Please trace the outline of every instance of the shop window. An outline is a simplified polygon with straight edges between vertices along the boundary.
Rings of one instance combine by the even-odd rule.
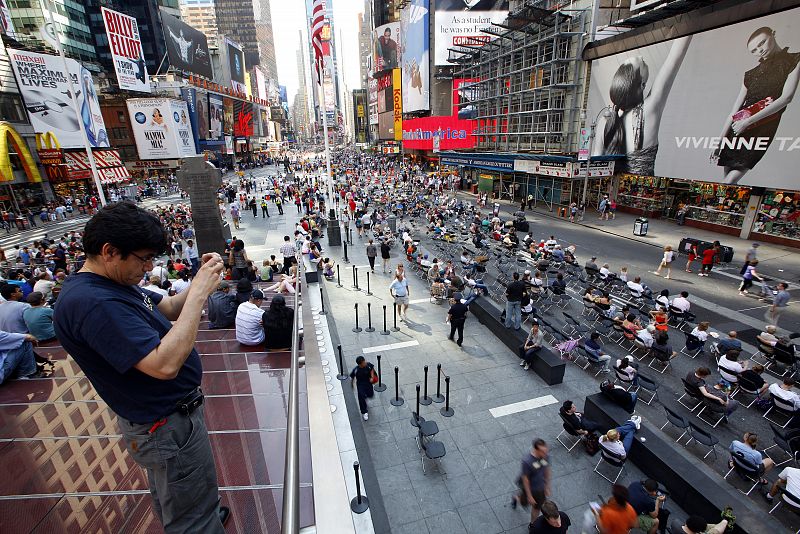
[[[800,217],[800,193],[777,191],[766,191],[753,227],[754,232],[767,234],[795,239],[800,239],[800,225],[798,221]]]
[[[9,122],[16,123],[27,123],[27,118],[19,95],[7,93],[0,93],[0,117]]]

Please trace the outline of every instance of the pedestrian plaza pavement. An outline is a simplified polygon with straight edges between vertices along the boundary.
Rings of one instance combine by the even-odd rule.
[[[450,326],[444,323],[448,306],[429,303],[427,284],[408,269],[411,303],[408,322],[398,322],[401,331],[383,335],[382,308],[386,304],[389,330],[392,326],[392,301],[388,288],[392,275],[382,274],[380,264],[371,279],[371,296],[366,295],[366,238],[354,243],[349,249],[350,264],[340,263],[341,289],[335,281],[324,283],[332,314],[328,315],[342,348],[347,371],[361,353],[377,366],[377,354],[381,354],[382,381],[389,388],[368,401],[370,420],[361,421],[354,396],[348,407],[352,427],[363,426],[364,439],[373,463],[378,487],[366,491],[380,492],[391,532],[464,532],[475,533],[526,532],[530,513],[510,506],[521,459],[535,438],[544,438],[549,444],[553,474],[551,497],[570,517],[577,533],[589,502],[610,495],[610,484],[592,471],[600,456],[589,457],[580,445],[570,452],[555,440],[562,428],[557,409],[569,398],[581,409],[586,396],[599,392],[599,382],[610,375],[596,377],[568,362],[563,384],[548,386],[531,371],[524,372],[516,355],[471,316],[467,319],[463,348],[448,340]],[[418,383],[424,388],[424,365],[429,366],[428,395],[435,394],[437,363],[450,378],[450,405],[456,414],[444,418],[439,412],[443,405],[436,403],[419,408],[421,417],[437,422],[440,431],[434,438],[445,445],[446,455],[441,461],[441,473],[428,461],[424,475],[411,421]],[[720,484],[733,484],[721,478],[727,471],[727,445],[748,430],[761,435],[760,449],[772,445],[771,430],[759,411],[742,407],[724,424],[710,431],[720,439],[716,458],[698,445],[676,445],[676,454],[689,454],[699,468],[715,473]],[[648,368],[649,358],[640,363],[643,373],[660,381],[659,400],[700,425],[705,425],[675,402],[683,391],[679,379],[702,364],[712,368],[712,378],[718,375],[709,355],[694,360],[680,354],[664,376]],[[666,421],[662,405],[655,401],[650,407],[639,401],[636,410],[647,427],[656,432]],[[355,304],[359,304],[359,326],[367,328],[366,303],[371,302],[373,333],[354,333]],[[619,480],[626,485],[645,477],[630,461]],[[800,522],[789,512],[778,510],[775,515],[789,527],[797,529]],[[394,366],[399,367],[399,394],[405,401],[402,406],[394,407]],[[502,406],[501,414],[517,409],[507,406],[525,401],[536,407],[494,416],[491,410]],[[614,360],[629,353],[607,341],[606,348]],[[770,509],[759,495],[750,496],[751,504],[765,513]],[[555,324],[564,324],[558,306],[545,316]],[[568,310],[577,318],[581,310],[580,296],[576,296]],[[360,291],[353,288],[352,265],[358,266]],[[394,249],[391,269],[406,261]],[[667,501],[673,517],[684,518],[686,514]],[[672,334],[676,351],[682,347],[683,334]],[[667,427],[663,433],[674,442],[680,434]],[[702,320],[705,310],[698,306],[693,309]],[[707,310],[718,314],[723,321],[725,309]],[[774,482],[780,468],[767,475]],[[755,349],[745,343],[750,355]]]

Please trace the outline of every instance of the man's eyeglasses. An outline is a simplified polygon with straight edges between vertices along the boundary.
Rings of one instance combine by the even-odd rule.
[[[155,254],[147,255],[146,257],[142,257],[137,254],[133,252],[130,252],[130,254],[139,260],[144,264],[151,263],[153,262],[156,256]]]

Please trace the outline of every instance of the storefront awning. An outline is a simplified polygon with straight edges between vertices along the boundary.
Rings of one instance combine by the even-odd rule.
[[[131,175],[123,163],[117,150],[110,149],[108,150],[94,150],[93,154],[98,171],[100,175],[101,183],[106,184],[118,183],[130,179]],[[67,174],[70,180],[91,178],[91,166],[85,151],[68,152],[64,151],[64,157],[67,168]]]

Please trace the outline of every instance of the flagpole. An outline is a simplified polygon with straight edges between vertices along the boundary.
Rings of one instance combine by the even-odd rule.
[[[324,67],[323,63],[324,59],[318,60],[318,70],[320,81],[318,85],[319,89],[321,106],[320,104],[323,126],[323,131],[325,155],[326,167],[327,170],[326,183],[330,205],[329,213],[331,214],[331,219],[335,218],[335,213],[332,182],[329,144],[327,126],[327,111],[325,99],[324,88],[322,82],[324,78]]]
[[[69,84],[69,91],[71,100],[78,124],[81,130],[84,147],[91,169],[95,185],[97,189],[100,202],[103,207],[107,204],[106,198],[104,193],[97,168],[95,159],[88,139],[88,135],[77,103],[75,87],[73,83],[67,60],[60,39],[60,35],[53,21],[49,0],[43,0],[45,15],[54,33],[56,48],[62,60],[65,74]]]

